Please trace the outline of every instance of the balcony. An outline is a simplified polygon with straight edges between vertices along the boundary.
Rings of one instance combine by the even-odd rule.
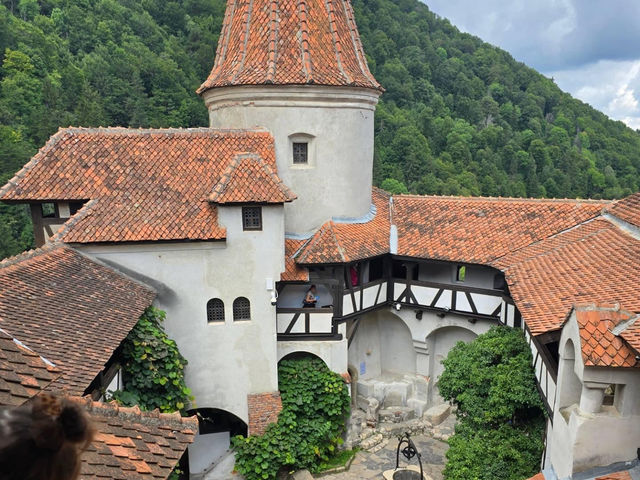
[[[294,340],[341,340],[343,335],[338,332],[338,326],[333,323],[333,308],[329,307],[319,308],[283,308],[279,307],[276,311],[277,317],[277,338],[279,341]]]

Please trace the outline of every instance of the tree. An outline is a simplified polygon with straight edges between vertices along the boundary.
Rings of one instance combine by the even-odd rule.
[[[470,479],[487,480],[520,480],[534,474],[538,469],[543,447],[543,439],[545,418],[542,401],[537,391],[530,350],[520,330],[498,325],[468,344],[460,341],[451,351],[443,362],[444,370],[439,379],[439,390],[442,397],[457,406],[458,423],[447,454],[448,462],[444,472],[447,480],[466,480]]]
[[[387,178],[381,183],[381,188],[386,191],[393,195],[404,194],[408,193],[408,190],[404,183],[398,181],[398,180],[391,178]]]

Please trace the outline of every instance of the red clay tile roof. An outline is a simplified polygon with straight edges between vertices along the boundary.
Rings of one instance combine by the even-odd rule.
[[[574,310],[580,334],[582,357],[585,366],[612,367],[640,367],[640,363],[636,362],[637,352],[628,346],[624,340],[612,332],[615,327],[635,317],[635,314],[616,308],[599,307],[595,305],[577,305]]]
[[[374,218],[362,223],[343,223],[332,221],[325,223],[309,240],[296,256],[296,263],[303,264],[344,263],[384,254],[389,252],[389,233],[390,229],[389,214],[389,195],[382,190],[374,188],[372,198],[376,210]]]
[[[275,171],[275,154],[272,135],[262,130],[166,129],[140,130],[117,128],[84,129],[69,128],[60,130],[7,185],[0,189],[0,201],[91,200],[61,229],[56,238],[69,243],[172,240],[212,240],[225,238],[225,229],[217,224],[217,207],[206,200],[237,153],[250,152],[258,155]]]
[[[630,346],[640,353],[640,316],[639,316],[619,334]]]
[[[640,228],[640,191],[619,201],[609,208],[608,207],[607,212],[617,217],[626,222]]]
[[[640,284],[640,241],[616,227],[610,222],[600,217],[514,252],[493,262],[494,266],[504,271],[512,297],[531,331],[535,335],[560,328],[568,311],[577,303],[621,304],[633,312],[640,312],[640,296],[637,289]]]
[[[567,200],[512,199],[504,198],[415,196],[400,195],[393,197],[393,217],[398,227],[398,253],[402,255],[443,260],[483,264],[488,263],[499,257],[599,215],[606,202]]]
[[[296,264],[294,257],[298,251],[308,240],[302,240],[285,238],[285,270],[280,277],[280,281],[292,282],[296,281],[303,282],[307,282],[309,279],[309,273],[307,269]]]
[[[198,90],[198,94],[215,87],[243,85],[297,85],[308,84],[332,86],[351,86],[383,90],[369,71],[349,0],[228,0],[222,29],[219,40],[213,68],[208,78]]]
[[[595,480],[632,480],[632,478],[629,472],[627,471],[620,471],[622,472],[618,472],[597,477]]]
[[[129,408],[121,407],[114,403],[102,403],[92,401],[88,398],[73,400],[83,405],[92,417],[97,433],[89,448],[82,455],[81,480],[100,479],[126,480],[141,479],[166,479],[178,462],[198,430],[197,417],[181,418],[179,413],[169,414],[161,414],[156,410],[152,412],[141,412],[138,407]]]
[[[60,371],[50,362],[41,357],[19,341],[15,339],[4,330],[0,329],[0,406],[17,406],[21,405],[45,389],[60,376]]]
[[[220,204],[247,203],[280,203],[291,202],[297,197],[282,181],[268,164],[266,164],[257,154],[237,154],[229,164],[209,197],[209,201]]]
[[[529,480],[545,480],[545,478],[543,474],[541,473],[539,473],[534,476],[528,479]]]
[[[62,377],[54,384],[74,395],[82,395],[87,387],[102,370],[118,346],[137,322],[139,317],[154,298],[155,294],[150,288],[132,280],[70,248],[53,244],[0,262],[0,327],[15,336],[53,363],[62,371]]]

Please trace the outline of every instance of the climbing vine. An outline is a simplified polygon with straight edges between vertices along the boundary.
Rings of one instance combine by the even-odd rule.
[[[321,463],[326,461],[335,454],[342,441],[345,419],[349,412],[349,396],[343,380],[339,375],[329,370],[322,360],[312,357],[299,359],[283,360],[278,367],[279,385],[283,407],[277,423],[270,425],[263,435],[246,437],[238,436],[232,440],[236,453],[236,469],[249,480],[274,480],[278,471],[284,468],[292,470],[306,468],[313,472],[317,471]]]
[[[162,412],[172,412],[184,409],[185,405],[192,399],[190,390],[185,386],[184,371],[187,361],[180,353],[174,340],[168,337],[162,325],[166,316],[165,312],[150,305],[144,312],[123,343],[123,369],[124,389],[112,393],[113,398],[124,405],[139,405],[142,410],[152,410],[157,408]]]

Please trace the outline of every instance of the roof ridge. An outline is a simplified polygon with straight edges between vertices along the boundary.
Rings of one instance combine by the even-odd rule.
[[[356,57],[361,71],[371,83],[378,86],[381,91],[385,90],[377,81],[369,69],[368,66],[355,20],[352,6],[350,1],[342,2],[345,13],[345,16],[351,39],[353,44]]]
[[[271,4],[269,32],[270,37],[268,47],[268,55],[267,82],[273,82],[276,74],[277,48],[277,43],[279,30],[278,11],[278,0],[271,0]]]
[[[309,49],[309,32],[307,20],[307,13],[305,0],[298,0],[298,13],[300,20],[300,35],[299,39],[302,59],[302,65],[306,78],[307,82],[313,83],[313,66]]]
[[[214,186],[211,193],[208,197],[208,201],[215,203],[235,203],[231,200],[222,201],[220,197],[224,195],[237,170],[243,167],[243,161],[248,160],[255,163],[280,192],[284,198],[283,202],[293,201],[297,197],[293,191],[287,186],[283,182],[268,162],[262,156],[255,152],[237,152]]]
[[[161,413],[157,408],[151,411],[147,411],[141,410],[139,406],[127,407],[119,405],[116,401],[104,402],[92,400],[90,396],[80,397],[72,396],[68,398],[74,402],[85,406],[89,412],[98,414],[102,413],[108,416],[114,416],[137,417],[141,419],[146,419],[154,423],[166,426],[176,425],[197,427],[198,421],[195,415],[184,417],[178,411],[170,413]]]
[[[338,68],[344,77],[347,83],[352,83],[353,79],[348,74],[343,67],[342,62],[342,46],[340,42],[340,38],[336,35],[335,14],[333,0],[324,0],[329,22],[329,27],[331,34],[334,52]]]
[[[14,187],[19,179],[25,176],[27,172],[33,168],[45,155],[45,153],[52,149],[65,134],[68,129],[60,127],[57,132],[52,135],[47,141],[26,164],[11,177],[4,186],[0,187],[0,198],[9,190]]]
[[[333,220],[329,220],[330,226],[330,232],[334,239],[339,253],[341,258],[343,262],[347,262],[347,259],[344,252],[345,252],[336,234],[335,228],[335,224]]]
[[[532,246],[539,244],[549,239],[555,238],[563,234],[599,219],[605,220],[602,215],[598,215],[547,236],[523,246],[510,251],[491,260],[487,265],[494,266],[501,259],[516,254],[521,251]],[[522,263],[523,261],[546,256],[563,248],[567,244],[563,244],[526,257],[526,259],[519,260],[517,263]],[[610,228],[599,228],[595,231],[588,232],[580,237],[581,241],[592,236],[609,229]],[[509,266],[499,269],[503,271],[512,267],[515,263],[510,263]]]
[[[580,199],[558,198],[509,197],[477,196],[457,196],[435,195],[400,194],[392,195],[393,198],[406,199],[439,199],[448,200],[471,201],[477,202],[482,201],[494,201],[517,202],[544,203],[561,203],[578,204],[582,203],[595,204],[604,204],[609,205],[619,201],[617,200]]]
[[[200,127],[190,127],[186,128],[178,127],[150,128],[136,128],[117,126],[101,127],[92,127],[70,126],[68,127],[62,127],[53,135],[48,143],[58,134],[63,133],[74,133],[127,134],[133,135],[150,134],[181,134],[185,135],[200,134],[211,134],[209,135],[222,134],[265,133],[271,134],[267,128],[258,126],[249,128],[222,128]]]
[[[32,249],[27,250],[18,254],[0,260],[0,268],[5,268],[16,264],[21,262],[44,254],[54,250],[58,248],[69,248],[62,244],[53,242],[55,243],[48,243],[40,247]]]
[[[85,203],[78,211],[67,220],[61,226],[51,238],[52,242],[56,242],[60,241],[64,242],[63,237],[68,233],[69,229],[73,226],[78,222],[86,217],[90,213],[93,206],[99,202],[99,198],[94,198]]]
[[[231,78],[231,82],[234,83],[238,75],[242,70],[244,66],[247,55],[247,45],[249,37],[249,33],[251,25],[251,20],[253,9],[252,9],[254,0],[248,0],[249,5],[248,6],[244,13],[245,16],[244,21],[245,25],[243,30],[241,34],[241,40],[243,44],[242,55],[241,59],[235,67],[235,72]]]
[[[44,357],[7,331],[0,327],[0,335],[4,334],[7,338],[11,339],[20,349],[25,350],[30,354],[37,357],[48,367],[47,369],[53,373],[59,373],[58,378],[62,374],[61,370],[51,361]]]

